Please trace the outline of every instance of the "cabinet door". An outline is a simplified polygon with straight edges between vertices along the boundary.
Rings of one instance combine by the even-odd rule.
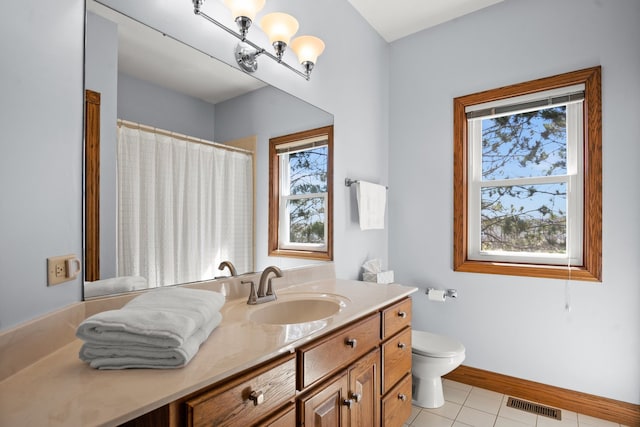
[[[349,412],[349,416],[352,427],[367,426],[379,426],[379,404],[380,400],[379,387],[379,381],[380,351],[377,349],[359,360],[349,369],[349,382],[350,382],[348,402],[351,402],[345,410]]]
[[[348,376],[346,372],[324,385],[317,387],[314,392],[304,396],[298,399],[299,417],[300,423],[306,427],[349,427],[348,411],[343,409],[348,392]]]

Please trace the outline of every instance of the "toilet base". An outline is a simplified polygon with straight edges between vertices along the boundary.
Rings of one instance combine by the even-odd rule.
[[[441,377],[432,378],[428,379],[412,376],[412,402],[418,406],[425,408],[438,408],[444,405],[445,402],[444,397]]]

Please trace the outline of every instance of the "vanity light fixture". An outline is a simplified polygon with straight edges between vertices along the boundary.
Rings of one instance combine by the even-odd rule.
[[[308,80],[319,55],[324,51],[325,46],[323,41],[316,37],[306,35],[291,39],[297,31],[299,26],[298,21],[290,15],[278,12],[265,15],[260,21],[260,25],[269,38],[274,49],[275,55],[247,39],[247,33],[253,22],[257,13],[263,8],[266,0],[224,0],[224,4],[229,8],[238,27],[238,33],[208,15],[201,10],[204,0],[192,0],[195,14],[200,16],[231,34],[240,40],[235,50],[235,54],[238,65],[246,72],[255,72],[258,66],[257,59],[259,55],[265,55],[304,78]],[[303,71],[298,70],[282,60],[283,55],[288,44],[297,55]]]

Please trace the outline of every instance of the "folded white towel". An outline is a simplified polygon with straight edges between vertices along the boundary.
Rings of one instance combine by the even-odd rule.
[[[88,298],[98,296],[116,293],[129,292],[129,291],[147,289],[148,285],[146,278],[139,276],[121,276],[112,278],[93,281],[89,282],[85,282],[84,291],[84,296]]]
[[[180,346],[199,329],[212,321],[224,303],[225,297],[217,292],[177,287],[171,288],[160,288],[145,293],[133,299],[121,309],[98,313],[84,320],[77,328],[76,336],[86,342],[99,345],[123,345],[132,344],[146,346],[171,348]]]
[[[364,181],[358,181],[356,189],[359,213],[359,221],[361,230],[378,229],[384,229],[384,221],[386,202],[386,187],[381,185],[371,183]]]
[[[180,347],[166,348],[149,347],[144,345],[126,344],[121,345],[117,344],[103,345],[92,343],[84,343],[79,354],[81,360],[89,363],[91,367],[105,370],[137,368],[159,368],[163,369],[178,368],[187,365],[198,351],[200,346],[220,323],[222,319],[221,313],[216,313],[212,320],[197,330]]]

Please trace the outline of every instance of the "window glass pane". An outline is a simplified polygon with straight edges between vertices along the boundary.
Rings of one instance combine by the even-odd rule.
[[[481,251],[497,251],[537,253],[566,254],[567,241],[566,224],[566,183],[518,186],[486,187],[482,189],[481,212]]]
[[[289,180],[290,186],[288,194],[295,195],[325,193],[327,192],[327,174],[328,146],[323,146],[288,154],[289,158]]]
[[[567,170],[566,105],[523,113],[520,113],[482,120],[482,176],[483,180],[523,178],[542,176],[565,175]]]
[[[286,205],[286,211],[289,216],[289,239],[290,243],[324,243],[325,219],[325,197],[310,197],[312,198],[294,199],[288,199]]]

